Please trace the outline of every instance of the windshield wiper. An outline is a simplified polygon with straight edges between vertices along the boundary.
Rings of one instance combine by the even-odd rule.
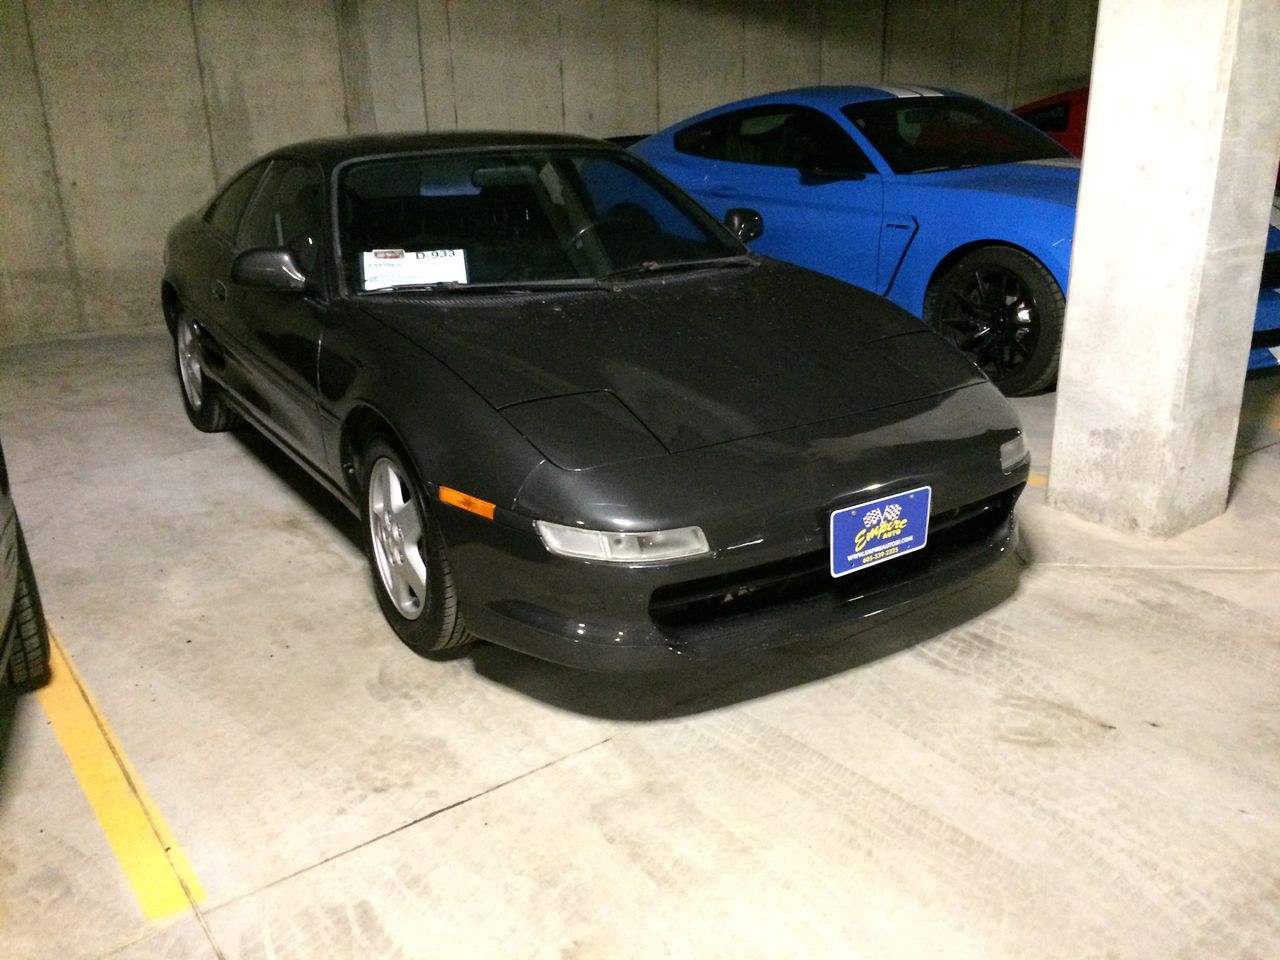
[[[710,268],[737,267],[757,264],[758,259],[749,253],[719,257],[712,257],[688,260],[668,261],[647,261],[621,268],[601,275],[599,279],[606,281],[655,273]]]
[[[533,292],[541,290],[592,290],[601,288],[600,279],[585,277],[473,283],[465,283],[458,281],[446,281],[431,283],[399,284],[360,292],[363,296],[405,292],[458,293]]]

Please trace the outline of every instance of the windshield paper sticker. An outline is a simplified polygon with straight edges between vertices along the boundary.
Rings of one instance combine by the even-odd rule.
[[[927,486],[834,511],[830,516],[830,572],[834,578],[922,549],[927,543],[931,488]]]
[[[452,249],[417,251],[407,251],[399,249],[381,249],[363,252],[363,290],[375,290],[405,284],[410,285],[455,282],[464,284],[468,282],[465,253],[463,249]]]

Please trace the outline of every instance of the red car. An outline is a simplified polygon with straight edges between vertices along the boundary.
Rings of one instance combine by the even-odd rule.
[[[1049,96],[1015,108],[1011,111],[1039,129],[1077,157],[1082,155],[1089,88],[1084,87]]]
[[[1083,87],[1056,94],[1013,108],[1012,112],[1036,127],[1077,157],[1082,156],[1088,103],[1089,87]],[[1280,195],[1280,168],[1277,172],[1276,191]]]

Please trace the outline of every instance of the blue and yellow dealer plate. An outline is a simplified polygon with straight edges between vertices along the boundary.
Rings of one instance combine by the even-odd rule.
[[[861,569],[899,557],[923,548],[927,542],[931,495],[931,487],[926,486],[833,511],[830,516],[830,572],[833,577],[840,577]]]

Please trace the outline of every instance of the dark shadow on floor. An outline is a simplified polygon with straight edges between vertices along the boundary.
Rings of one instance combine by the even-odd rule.
[[[2,813],[6,805],[7,788],[11,778],[7,775],[9,752],[14,739],[15,724],[18,699],[18,693],[10,686],[0,683],[0,813]]]
[[[234,437],[247,451],[288,485],[314,512],[340,532],[358,549],[363,551],[360,521],[322,485],[272,442],[252,427],[242,426],[233,431]]]

